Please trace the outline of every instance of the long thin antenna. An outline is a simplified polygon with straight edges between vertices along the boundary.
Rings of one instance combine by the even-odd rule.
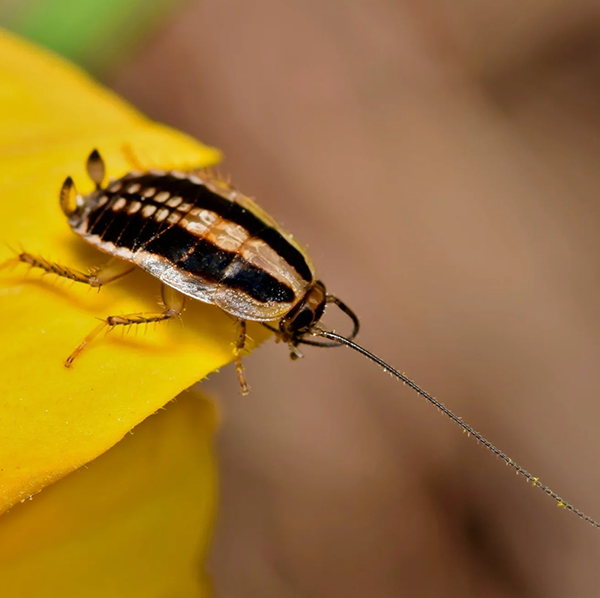
[[[436,407],[457,424],[466,432],[471,435],[489,450],[499,457],[508,465],[542,491],[557,502],[558,506],[566,509],[595,527],[600,529],[600,524],[595,520],[564,500],[547,486],[515,462],[499,449],[439,401],[422,389],[414,382],[405,375],[389,365],[380,358],[349,339],[332,332],[323,330],[319,328],[312,328],[310,332],[312,335],[322,337],[342,344],[356,351],[377,364],[407,385]]]

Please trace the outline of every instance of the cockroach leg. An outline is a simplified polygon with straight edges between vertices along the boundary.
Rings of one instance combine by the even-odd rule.
[[[239,331],[234,350],[235,357],[236,371],[242,395],[245,395],[249,394],[250,390],[246,380],[242,359],[242,353],[245,347],[247,338],[247,328],[246,321],[240,319],[238,322]]]
[[[133,271],[136,266],[117,258],[113,258],[104,265],[93,269],[88,273],[84,273],[66,266],[47,260],[40,256],[36,256],[27,252],[20,252],[17,257],[18,261],[26,264],[33,268],[37,268],[49,273],[94,287],[98,288],[119,279]]]
[[[121,147],[122,152],[127,162],[131,166],[134,171],[142,171],[146,170],[146,169],[139,159],[139,158],[134,151],[132,145],[129,143],[123,143]]]
[[[85,338],[81,343],[66,360],[64,365],[68,368],[72,367],[73,362],[92,341],[104,330],[109,332],[118,326],[127,327],[142,324],[156,323],[179,317],[184,310],[185,302],[185,295],[163,284],[161,290],[163,309],[162,313],[137,313],[115,316],[108,316],[89,334]]]

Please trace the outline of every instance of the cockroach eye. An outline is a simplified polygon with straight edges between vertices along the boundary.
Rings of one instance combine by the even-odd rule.
[[[314,312],[309,307],[304,307],[293,320],[292,324],[294,329],[298,332],[306,330],[313,322],[314,316]]]

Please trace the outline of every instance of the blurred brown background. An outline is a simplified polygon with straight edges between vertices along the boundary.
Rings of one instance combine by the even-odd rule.
[[[154,118],[171,123],[226,151],[225,171],[306,245],[327,285],[362,316],[361,342],[413,377],[513,457],[586,512],[600,518],[599,434],[600,390],[600,202],[600,2],[592,0],[254,0],[203,0],[185,4],[136,55],[104,79]],[[439,597],[597,597],[600,542],[598,531],[560,510],[414,395],[351,351],[307,349],[306,359],[291,364],[285,347],[269,343],[245,361],[253,394],[240,397],[232,370],[213,377],[208,385],[222,398],[223,424],[219,445],[222,474],[222,505],[211,564],[220,598]]]

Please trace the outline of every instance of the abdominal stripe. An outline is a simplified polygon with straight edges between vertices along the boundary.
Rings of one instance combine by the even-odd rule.
[[[161,193],[174,197],[179,197],[190,207],[184,212],[179,212],[175,206],[170,213],[181,213],[182,218],[194,208],[207,210],[245,229],[250,237],[255,237],[269,246],[305,280],[311,281],[313,275],[302,253],[294,246],[275,228],[268,226],[265,222],[243,206],[212,191],[204,185],[168,174],[163,175],[147,174],[121,179],[121,186],[127,189],[136,189],[136,193],[101,191],[97,193],[109,196],[109,201],[88,214],[86,232],[99,237],[103,240],[135,252],[143,250],[161,255],[174,263],[183,260],[180,267],[207,280],[222,280],[222,284],[244,291],[262,301],[282,301],[293,300],[293,290],[268,273],[244,261],[243,275],[239,269],[225,276],[225,270],[236,257],[237,253],[220,249],[210,242],[201,240],[202,235],[189,232],[182,225],[164,218],[158,223],[153,215],[147,216],[144,211],[156,206],[156,211],[165,208],[165,201],[154,201]],[[127,209],[134,202],[140,202],[143,207],[130,214]],[[260,292],[256,289],[263,284],[271,290]],[[125,203],[114,211],[115,203],[124,199]],[[155,192],[150,195],[143,195],[148,188]],[[242,264],[240,257],[235,264]]]
[[[238,253],[221,249],[207,239],[200,239],[195,235],[180,227],[173,227],[158,236],[146,246],[144,250],[160,256],[173,263],[176,269],[209,283],[222,285],[247,294],[256,300],[264,303],[273,302],[293,302],[295,295],[293,289],[270,274],[246,261]]]

